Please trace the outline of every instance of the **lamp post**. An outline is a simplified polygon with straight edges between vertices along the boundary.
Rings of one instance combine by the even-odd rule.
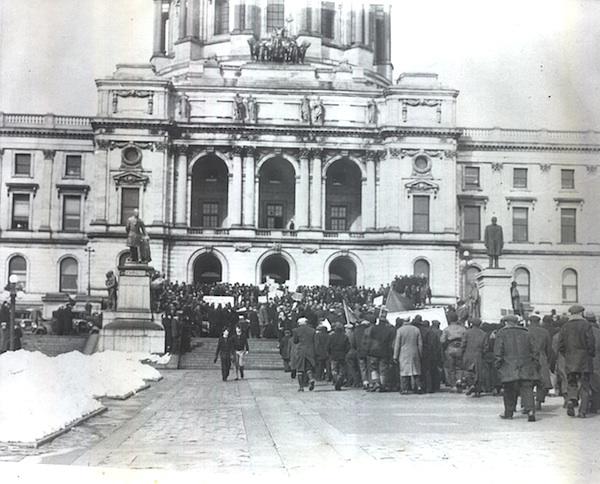
[[[15,312],[16,301],[17,291],[17,287],[19,280],[18,276],[15,274],[11,274],[9,277],[9,281],[6,289],[9,291],[10,297],[10,306],[9,329],[9,350],[14,352]]]
[[[94,250],[89,243],[84,250],[87,253],[88,257],[88,271],[87,286],[87,290],[88,300],[91,295],[91,254],[95,252],[95,248]]]

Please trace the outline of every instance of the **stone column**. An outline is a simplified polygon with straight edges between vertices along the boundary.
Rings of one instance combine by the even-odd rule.
[[[386,62],[390,62],[391,60],[391,5],[385,15],[385,22],[384,20],[386,36],[385,51],[385,55],[384,57]]]
[[[108,192],[107,179],[107,174],[109,171],[109,141],[97,140],[94,155],[94,184],[92,192],[94,203],[94,224],[107,224],[106,200],[109,198]]]
[[[186,215],[187,211],[186,203],[187,199],[187,172],[188,162],[187,147],[181,146],[176,153],[175,168],[174,174],[175,178],[175,227],[187,227],[187,219]]]
[[[312,159],[310,203],[310,224],[311,228],[321,230],[322,226],[322,150],[316,150],[312,152]]]
[[[163,55],[162,23],[162,0],[154,0],[154,22],[153,53],[155,55]]]
[[[354,35],[352,39],[352,44],[363,44],[363,25],[364,7],[361,5],[354,9],[353,23],[354,21]]]
[[[247,148],[244,159],[243,168],[243,225],[247,227],[255,227],[255,150],[252,148]]]
[[[228,217],[230,227],[238,227],[241,225],[242,193],[242,160],[243,148],[239,147],[234,147],[232,160],[233,166],[230,187],[229,185],[228,200]]]
[[[186,33],[187,11],[187,0],[181,0],[179,6],[180,4],[179,11],[179,35],[178,37],[180,40],[185,38],[187,34]]]
[[[375,210],[376,206],[375,191],[375,172],[376,152],[368,152],[366,159],[366,177],[363,181],[362,188],[362,202],[361,206],[362,218],[362,231],[375,229]]]
[[[296,228],[300,229],[304,229],[308,228],[309,208],[309,162],[310,150],[301,150],[299,162],[300,168],[300,172],[296,179],[295,210],[296,214],[295,215]]]
[[[312,34],[316,36],[321,36],[321,2],[313,0],[311,5],[312,9]]]
[[[199,29],[199,0],[187,0],[188,2],[187,14],[186,23],[186,33],[188,37],[197,38]]]
[[[54,180],[53,182],[54,174],[54,165],[56,154],[56,150],[43,150],[43,174],[42,179],[46,181],[48,189],[46,203],[39,219],[40,221],[40,231],[51,231],[53,227],[52,221],[54,193],[53,194]],[[41,192],[38,196],[43,195],[43,189]]]
[[[242,32],[242,27],[245,22],[245,10],[244,6],[245,4],[245,0],[233,0],[230,4],[230,8],[233,10],[234,18],[233,28],[232,33],[238,34]]]

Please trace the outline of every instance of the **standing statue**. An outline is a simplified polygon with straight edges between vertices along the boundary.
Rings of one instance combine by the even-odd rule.
[[[517,288],[517,282],[513,281],[510,288],[511,298],[513,313],[517,315],[523,315],[522,307],[519,292]]]
[[[138,263],[141,262],[146,262],[150,259],[148,238],[144,223],[139,217],[139,211],[137,208],[133,210],[133,215],[129,217],[126,223],[127,245],[130,250],[130,254],[129,261]],[[146,246],[142,250],[142,245]],[[148,256],[143,258],[142,255]]]
[[[480,309],[480,298],[478,286],[476,281],[472,281],[468,296],[467,301],[469,312],[469,318],[481,318]]]
[[[239,93],[236,94],[233,100],[233,115],[234,121],[243,122],[246,117],[246,110],[243,99]]]
[[[177,105],[178,115],[182,118],[189,120],[191,108],[189,98],[184,92],[179,97]]]
[[[378,116],[378,107],[375,99],[372,99],[368,102],[367,107],[367,122],[370,124],[377,124]]]
[[[312,121],[314,125],[323,125],[325,117],[325,109],[321,99],[318,97],[314,104],[312,108]]]
[[[258,105],[255,98],[250,94],[247,99],[246,104],[247,122],[256,124],[258,121]]]
[[[108,293],[107,309],[114,312],[117,308],[117,300],[118,282],[116,277],[113,271],[108,271],[106,274],[106,278],[105,285],[107,289]]]
[[[503,231],[501,226],[497,224],[497,217],[492,217],[490,225],[486,226],[484,236],[484,242],[489,260],[489,268],[499,268],[499,264],[498,260],[500,255],[502,254],[503,244]]]
[[[300,107],[300,117],[302,122],[309,123],[311,122],[311,110],[310,101],[306,94],[302,100]]]

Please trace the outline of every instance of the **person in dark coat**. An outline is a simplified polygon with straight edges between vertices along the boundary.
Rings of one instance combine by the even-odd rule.
[[[459,319],[454,319],[449,321],[449,325],[443,331],[441,337],[441,343],[444,351],[446,376],[446,385],[459,391],[461,391],[460,381],[462,380],[462,338],[467,329],[457,320]]]
[[[329,358],[331,362],[333,383],[336,391],[340,391],[346,375],[346,370],[345,366],[346,362],[346,355],[350,350],[350,342],[344,330],[344,326],[340,323],[336,323],[334,330],[328,337],[328,344],[327,349]]]
[[[284,372],[291,372],[290,361],[290,350],[289,343],[292,334],[290,330],[285,330],[284,333],[279,342],[279,351],[283,361],[284,367]]]
[[[317,330],[315,336],[315,355],[316,361],[315,376],[318,381],[324,380],[326,373],[328,381],[331,381],[332,377],[331,372],[331,363],[329,359],[328,351],[329,335],[325,326],[321,325],[317,327]]]
[[[463,384],[467,389],[467,395],[474,394],[477,398],[481,393],[481,387],[483,364],[483,356],[487,335],[481,328],[481,321],[478,317],[470,320],[471,326],[463,335],[461,344],[463,355]]]
[[[421,390],[425,393],[434,393],[434,378],[438,381],[439,385],[439,378],[435,378],[434,369],[437,370],[437,360],[435,352],[439,350],[439,340],[436,344],[437,335],[431,330],[429,321],[420,321],[417,328],[420,330],[423,347],[421,355],[421,380],[420,384]]]
[[[248,338],[242,327],[236,325],[235,332],[232,338],[232,342],[234,354],[234,363],[236,375],[235,381],[240,377],[244,380],[244,375],[245,357],[249,351]]]
[[[303,317],[298,319],[298,327],[293,330],[293,342],[297,345],[295,351],[296,367],[299,385],[298,391],[304,391],[305,380],[305,376],[309,379],[309,391],[314,390],[315,384],[314,376],[315,358],[315,330],[307,324],[307,319]]]
[[[248,316],[250,332],[250,336],[253,338],[260,338],[260,326],[259,321],[258,314],[254,308],[251,308],[248,312]]]
[[[227,327],[219,338],[214,359],[215,364],[220,355],[221,363],[222,381],[227,381],[230,371],[233,352],[233,347],[231,339],[229,337],[229,332]]]
[[[165,339],[164,350],[165,354],[171,352],[172,344],[172,318],[173,316],[172,311],[172,307],[168,307],[161,317],[162,323],[163,328],[165,332]]]
[[[541,410],[542,403],[544,403],[546,394],[553,387],[550,376],[550,362],[552,358],[552,343],[550,333],[540,325],[540,317],[534,314],[529,317],[529,323],[528,330],[533,340],[535,351],[539,354],[540,372],[540,379],[534,383],[535,389],[535,394],[536,410]]]
[[[363,389],[368,389],[369,385],[369,371],[367,353],[368,331],[371,326],[371,322],[365,319],[361,321],[361,323],[355,327],[354,332],[353,344],[357,354]]]
[[[393,347],[395,334],[394,327],[388,323],[386,319],[380,318],[377,324],[371,327],[369,334],[367,355],[368,353],[372,384],[369,390],[377,392],[382,391],[386,391],[390,386],[390,382],[387,381],[388,371],[393,355]]]
[[[0,323],[0,354],[1,354],[9,350],[9,338],[10,338],[8,326],[8,322],[3,321],[1,322]]]
[[[538,357],[535,351],[533,341],[526,328],[518,326],[518,316],[510,315],[503,318],[507,326],[497,332],[494,346],[495,362],[502,382],[504,401],[504,413],[499,416],[504,419],[511,419],[516,409],[517,398],[520,393],[523,406],[528,416],[528,421],[535,422],[535,407],[533,393],[533,382],[539,379]]]
[[[441,342],[442,331],[440,328],[440,322],[433,319],[431,327],[431,333],[433,336],[432,341],[432,381],[433,391],[436,392],[440,391],[441,387],[441,383],[445,381],[443,366],[443,352]]]
[[[595,354],[593,362],[593,371],[590,382],[591,390],[590,413],[596,414],[600,409],[600,329],[595,314],[587,310],[584,315],[585,319],[591,324],[595,343]]]
[[[595,355],[595,342],[591,324],[583,318],[584,308],[577,304],[569,308],[570,318],[562,327],[559,338],[559,352],[565,356],[565,368],[567,376],[567,393],[568,397],[567,408],[567,415],[575,416],[574,408],[579,404],[578,417],[585,418],[588,409],[590,394],[590,380],[593,369],[593,359]]]

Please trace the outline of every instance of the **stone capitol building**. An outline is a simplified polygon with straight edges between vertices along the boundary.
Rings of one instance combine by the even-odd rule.
[[[468,291],[470,282],[489,263],[483,241],[484,229],[494,215],[505,232],[501,266],[511,273],[524,302],[541,311],[563,310],[575,301],[600,311],[598,290],[592,279],[600,272],[599,176],[600,132],[464,128],[455,124],[459,91],[447,86],[433,73],[394,74],[391,62],[391,9],[376,2],[295,0],[148,0],[148,8],[154,8],[154,42],[151,63],[117,65],[114,75],[97,80],[98,109],[95,117],[0,113],[0,274],[20,276],[26,291],[18,303],[33,306],[60,300],[59,294],[103,296],[105,272],[116,269],[126,256],[124,222],[138,208],[151,240],[152,266],[172,281],[261,283],[268,276],[290,285],[354,285],[376,287],[390,282],[395,275],[424,274],[429,278],[435,304],[453,304]]]

